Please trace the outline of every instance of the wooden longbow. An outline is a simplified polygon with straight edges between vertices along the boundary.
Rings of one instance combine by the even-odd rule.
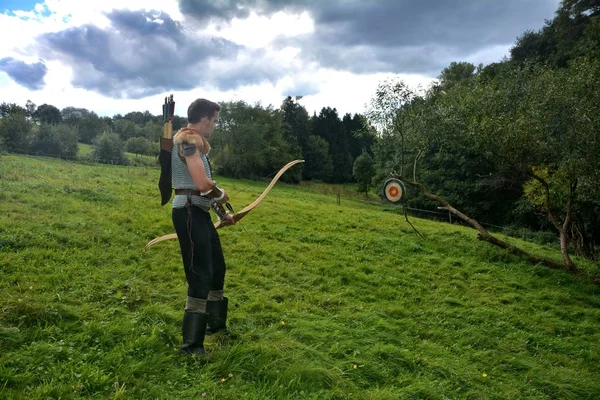
[[[289,169],[295,165],[303,162],[306,160],[294,160],[281,168],[258,198],[238,212],[234,213],[233,218],[236,223],[256,207],[259,205],[282,175]],[[177,233],[172,233],[155,238],[146,244],[145,249],[146,251],[153,245],[166,240],[177,239]],[[216,229],[219,229],[223,227],[233,225],[225,220],[220,220],[214,224]]]

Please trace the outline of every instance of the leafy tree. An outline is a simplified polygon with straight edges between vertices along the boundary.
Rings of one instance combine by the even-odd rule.
[[[77,154],[78,147],[77,142],[77,133],[74,128],[65,124],[50,124],[42,123],[32,134],[29,149],[30,153],[58,157],[74,158]]]
[[[37,107],[31,100],[27,100],[25,108],[26,112],[26,116],[31,119],[34,115],[37,108]]]
[[[25,109],[15,104],[2,103],[0,106],[0,144],[3,150],[9,152],[17,152],[21,153],[26,152],[29,144],[29,135],[32,128],[32,124],[27,118]]]
[[[94,140],[93,158],[101,163],[120,164],[127,164],[127,160],[124,153],[123,144],[119,136],[113,132],[104,132]]]
[[[355,179],[358,184],[358,188],[359,192],[364,192],[366,197],[368,196],[368,192],[370,184],[372,179],[375,174],[374,163],[373,158],[365,151],[358,157],[356,159],[353,166],[353,175]]]
[[[131,153],[148,155],[152,153],[153,148],[150,142],[146,138],[142,137],[138,137],[134,138],[127,139],[126,146],[126,151]]]
[[[223,102],[218,125],[211,141],[214,147],[210,154],[213,161],[213,166],[218,173],[226,176],[255,179],[271,175],[295,157],[294,150],[284,138],[284,129],[283,115],[279,110],[275,110],[271,107],[263,108],[258,104],[250,105],[243,101]],[[301,169],[294,169],[285,174],[282,180],[296,182],[300,179]]]
[[[333,162],[333,174],[331,180],[333,182],[339,183],[352,181],[352,164],[353,160],[350,151],[349,141],[347,135],[344,125],[338,116],[336,108],[325,107],[321,111],[318,117],[314,118],[312,123],[313,129],[313,134],[322,137],[328,144],[329,153]]]
[[[52,105],[46,104],[41,104],[36,110],[33,114],[33,119],[39,122],[51,124],[54,123],[58,123],[62,122],[62,116],[60,110],[56,107]]]
[[[365,151],[372,154],[372,147],[375,141],[376,133],[373,127],[369,126],[368,122],[364,116],[360,114],[355,114],[352,117],[349,113],[343,116],[342,122],[349,141],[349,148],[352,159],[354,160]]]
[[[371,100],[366,115],[369,121],[378,131],[381,136],[389,136],[395,139],[393,144],[394,154],[387,154],[393,157],[387,158],[387,163],[391,170],[398,171],[402,176],[405,166],[405,155],[406,151],[405,142],[405,114],[400,111],[411,103],[417,96],[416,92],[409,87],[402,79],[387,79],[379,83],[374,96]]]
[[[565,265],[573,271],[575,267],[568,253],[568,240],[579,208],[578,196],[584,188],[589,194],[598,192],[598,183],[593,183],[600,165],[600,142],[597,135],[600,130],[600,116],[597,108],[600,101],[598,91],[591,89],[600,85],[600,61],[582,58],[573,61],[569,67],[557,70],[544,67],[534,67],[527,69],[517,69],[504,76],[495,77],[492,85],[478,85],[471,87],[471,112],[470,129],[481,148],[492,152],[497,163],[506,170],[519,171],[528,175],[543,194],[543,210],[549,220],[559,233],[561,249]],[[582,189],[580,182],[587,182]]]
[[[529,30],[519,37],[511,50],[511,59],[519,63],[530,62],[547,65],[551,67],[566,68],[571,60],[584,56],[596,58],[600,58],[600,6],[596,0],[563,0],[555,14],[555,18],[546,22],[545,26],[537,31]]]
[[[469,79],[473,76],[475,71],[475,67],[473,64],[466,62],[452,62],[449,66],[443,69],[439,77],[438,76],[440,89],[448,89],[460,82],[464,80]]]
[[[304,151],[305,167],[303,171],[303,179],[308,180],[312,180],[329,181],[333,173],[333,162],[329,153],[327,141],[321,137],[314,135],[310,135],[307,141],[306,146]]]
[[[0,118],[4,118],[10,116],[10,115],[21,114],[27,116],[27,110],[24,108],[20,106],[15,103],[8,103],[4,102],[0,104]]]
[[[305,148],[310,132],[309,115],[305,108],[297,102],[300,97],[295,100],[289,95],[282,103],[281,108],[283,115],[284,124],[286,135],[286,140],[294,147],[299,146],[302,150]]]
[[[60,146],[60,151],[59,156],[71,159],[77,157],[78,147],[78,133],[76,129],[64,124],[54,125],[53,128],[54,135]]]

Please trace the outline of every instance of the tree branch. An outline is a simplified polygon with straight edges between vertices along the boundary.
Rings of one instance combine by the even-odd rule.
[[[479,231],[478,239],[485,241],[507,250],[512,253],[523,256],[535,264],[542,264],[552,269],[556,269],[568,271],[576,275],[584,275],[574,265],[571,267],[546,258],[534,255],[522,249],[507,243],[490,234],[485,228],[474,219],[470,218],[450,205],[446,200],[441,197],[429,192],[425,187],[418,183],[409,180],[400,176],[395,175],[395,177],[406,184],[415,188],[421,192],[424,196],[437,202],[448,209],[449,211],[474,228]],[[595,284],[600,284],[599,280],[594,280]]]

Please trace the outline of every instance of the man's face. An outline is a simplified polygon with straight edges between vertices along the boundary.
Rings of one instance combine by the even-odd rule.
[[[212,134],[214,130],[219,116],[219,112],[217,110],[211,119],[206,118],[202,120],[205,122],[204,128],[205,134],[208,138]]]

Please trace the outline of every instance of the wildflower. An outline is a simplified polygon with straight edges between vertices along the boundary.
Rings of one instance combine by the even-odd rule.
[[[226,379],[225,378],[221,378],[220,381],[221,383],[222,381],[222,383],[226,381]]]
[[[201,397],[207,397],[207,393],[205,392],[204,391],[201,395]]]
[[[282,320],[281,323],[282,326],[285,326],[286,322],[285,324],[285,321]]]
[[[357,365],[355,363],[353,366],[353,369],[357,369]]]
[[[230,372],[228,375],[229,378],[232,378],[233,376],[232,372],[231,374]]]
[[[488,376],[487,373],[483,373],[482,376],[482,377],[486,378]]]

